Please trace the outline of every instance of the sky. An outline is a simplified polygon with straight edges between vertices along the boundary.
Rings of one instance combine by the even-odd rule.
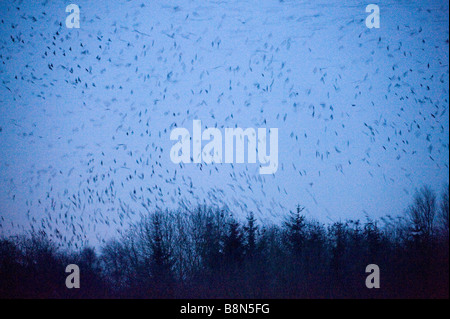
[[[25,0],[0,2],[0,235],[16,234],[33,227],[42,228],[54,239],[64,233],[68,242],[79,240],[101,241],[112,236],[147,212],[204,204],[228,208],[242,219],[252,210],[261,223],[278,223],[299,204],[305,207],[306,217],[323,222],[401,214],[410,203],[416,189],[429,184],[438,194],[448,182],[449,142],[448,1],[406,1],[392,0],[375,2],[380,8],[380,28],[369,29],[365,22],[367,1],[285,1],[273,0],[215,1],[142,1],[106,0],[38,1]],[[278,128],[278,170],[273,174],[261,175],[258,164],[201,163],[177,164],[170,159],[170,150],[176,142],[169,139],[172,129],[183,127],[192,133],[194,120],[201,120],[202,128],[274,128]],[[80,7],[80,28],[66,28],[66,8],[71,3]]]

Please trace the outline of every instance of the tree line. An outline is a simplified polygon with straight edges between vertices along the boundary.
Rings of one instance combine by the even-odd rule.
[[[202,206],[171,211],[158,211],[145,215],[118,238],[113,239],[98,248],[86,247],[78,251],[61,250],[43,231],[34,231],[25,235],[0,239],[0,298],[448,298],[449,294],[449,196],[447,187],[440,198],[428,187],[423,187],[415,194],[413,203],[401,215],[394,217],[389,216],[375,220],[367,216],[365,221],[347,220],[324,224],[306,217],[302,205],[288,213],[281,224],[262,225],[251,212],[244,220],[239,220],[229,209]],[[81,289],[68,289],[64,283],[68,274],[64,271],[68,264],[77,264],[80,269]],[[381,289],[367,289],[365,268],[371,263],[380,267]]]

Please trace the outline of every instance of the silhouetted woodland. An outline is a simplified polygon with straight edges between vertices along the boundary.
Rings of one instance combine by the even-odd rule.
[[[348,220],[325,224],[306,218],[303,207],[299,206],[287,215],[279,225],[263,225],[250,213],[245,220],[239,220],[225,208],[197,207],[191,210],[164,211],[145,215],[119,238],[110,241],[98,248],[86,247],[76,252],[61,249],[41,230],[23,236],[0,239],[0,298],[449,298],[449,215],[448,186],[439,198],[426,186],[416,193],[413,202],[402,215],[373,220],[367,216],[365,222]],[[65,269],[68,264],[76,264],[80,267],[81,289],[68,289],[65,285],[66,276]],[[367,264],[378,264],[381,275],[381,289],[368,289],[365,285]]]

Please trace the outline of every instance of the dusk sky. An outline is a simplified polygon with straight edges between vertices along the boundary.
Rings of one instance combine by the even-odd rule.
[[[416,189],[428,184],[439,194],[448,182],[449,166],[449,43],[449,1],[407,1],[391,0],[374,3],[380,7],[380,29],[366,27],[366,6],[373,2],[327,0],[314,1],[280,0],[208,1],[140,1],[110,0],[36,1],[1,1],[0,39],[0,234],[14,234],[30,227],[43,227],[51,234],[81,229],[92,243],[108,238],[146,212],[202,204],[226,206],[242,219],[252,210],[261,223],[280,222],[280,216],[300,204],[308,217],[324,222],[399,214],[409,205]],[[170,157],[172,129],[182,127],[192,133],[194,120],[201,120],[202,128],[217,127],[224,133],[226,128],[278,128],[278,170],[273,174],[261,175],[258,163],[174,164]],[[66,28],[66,6],[72,3],[80,7],[80,28]]]

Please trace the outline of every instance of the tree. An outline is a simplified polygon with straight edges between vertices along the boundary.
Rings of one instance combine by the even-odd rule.
[[[244,250],[244,243],[242,231],[239,223],[234,217],[230,217],[228,224],[228,230],[226,235],[224,239],[224,254],[225,260],[228,265],[238,264],[242,261]]]
[[[212,275],[219,270],[223,256],[224,250],[223,244],[225,223],[225,213],[219,210],[202,212],[200,209],[196,217],[197,226],[195,227],[195,231],[200,233],[198,240],[197,238],[198,244],[197,250],[202,264],[202,271],[206,271],[210,275]]]
[[[171,271],[172,263],[171,257],[167,246],[164,242],[164,232],[161,213],[156,213],[151,216],[151,234],[150,245],[151,249],[150,270],[153,278],[157,283],[164,284],[172,280],[172,275]]]
[[[364,226],[364,236],[365,240],[367,243],[367,249],[368,257],[370,261],[375,259],[378,255],[380,251],[381,245],[381,233],[376,221],[374,221],[369,218],[368,219]]]
[[[113,287],[117,291],[123,290],[127,288],[129,283],[127,276],[127,272],[131,270],[131,266],[127,258],[127,253],[125,245],[117,240],[111,240],[106,242],[102,249],[101,253],[101,257],[103,264],[103,271]]]
[[[434,230],[436,211],[436,195],[428,186],[424,186],[415,194],[414,199],[414,203],[409,208],[407,212],[411,226],[411,230],[412,234],[416,241],[426,242],[429,243],[434,235]]]
[[[301,214],[305,208],[299,205],[298,205],[295,213],[291,212],[284,224],[286,232],[287,242],[288,248],[292,251],[294,255],[298,257],[300,256],[305,239],[305,217]]]
[[[440,208],[440,218],[441,230],[443,234],[447,241],[448,241],[449,233],[449,189],[448,185],[447,185],[444,190],[442,197]]]
[[[329,228],[329,233],[331,249],[331,259],[332,269],[334,272],[334,276],[337,281],[341,280],[344,266],[345,254],[346,250],[347,238],[347,232],[346,225],[341,222],[334,222]]]
[[[99,295],[103,295],[106,291],[101,274],[100,260],[97,255],[93,247],[84,247],[75,259],[75,264],[77,264],[81,270],[83,279],[83,290],[93,294],[92,296]],[[86,297],[85,292],[82,296]]]
[[[246,254],[249,258],[253,258],[253,257],[255,253],[258,228],[253,212],[250,212],[248,216],[247,217],[247,225],[243,227],[246,235],[246,239],[245,248]]]
[[[21,257],[21,253],[18,248],[16,244],[12,240],[0,238],[0,298],[8,297],[6,298],[16,297],[21,289],[21,282],[20,280],[23,270],[19,262]]]

